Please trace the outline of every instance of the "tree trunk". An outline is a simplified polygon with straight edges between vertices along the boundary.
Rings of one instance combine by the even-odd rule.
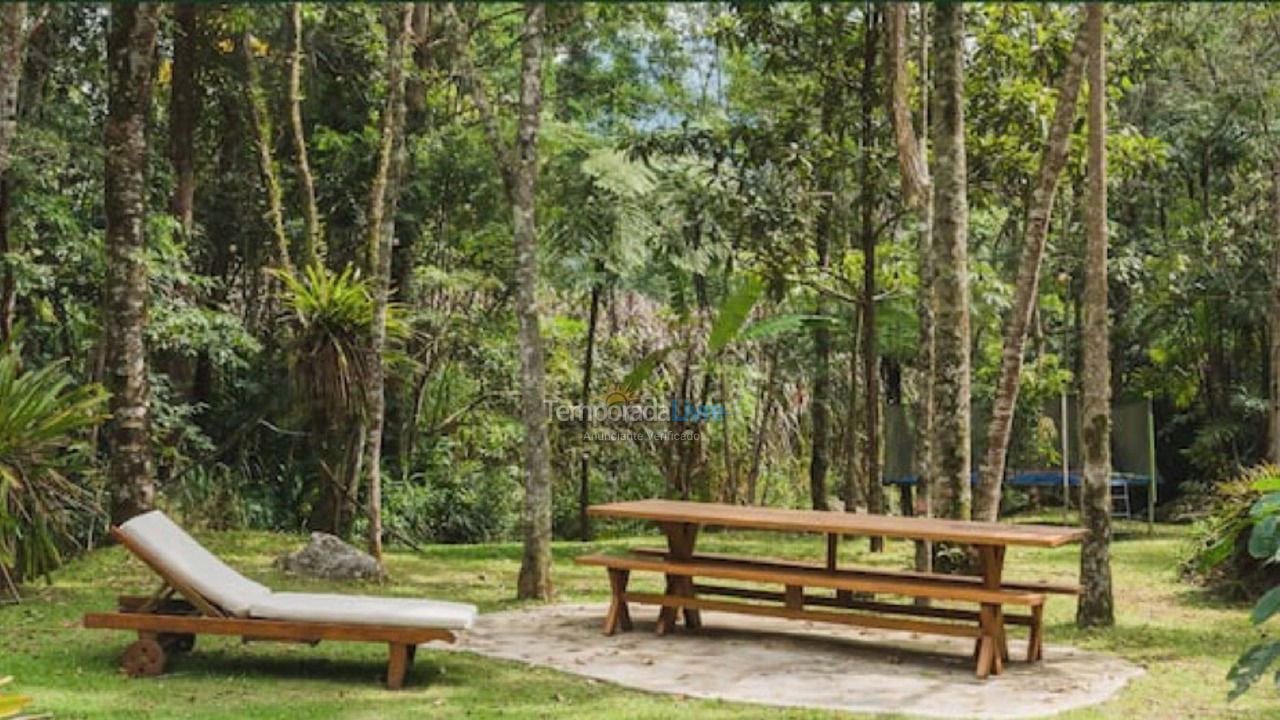
[[[1267,455],[1269,461],[1274,464],[1280,464],[1280,155],[1273,161],[1272,174],[1272,196],[1273,233],[1271,265],[1271,295],[1268,327],[1269,341],[1269,396],[1270,404]]]
[[[12,336],[16,312],[16,280],[11,266],[7,262],[0,272],[0,343],[7,342]],[[0,258],[12,251],[9,230],[9,217],[11,205],[11,183],[0,173]]]
[[[1058,89],[1057,105],[1050,129],[1028,215],[1012,305],[1005,325],[1001,368],[987,434],[987,447],[973,510],[974,519],[991,522],[998,518],[1005,464],[1019,389],[1027,336],[1038,294],[1038,285],[1059,175],[1066,161],[1071,130],[1074,121],[1086,50],[1085,35],[1083,25],[1078,33],[1064,74]]]
[[[0,178],[6,174],[11,164],[11,146],[17,131],[19,89],[23,71],[27,34],[26,29],[27,3],[15,2],[0,6]]]
[[[931,517],[933,513],[935,410],[934,382],[935,370],[935,297],[932,247],[934,226],[933,217],[933,183],[928,174],[929,90],[929,47],[928,6],[921,2],[919,28],[920,80],[921,102],[919,130],[919,166],[924,169],[926,182],[920,201],[917,245],[919,282],[922,289],[917,295],[916,302],[920,333],[917,366],[920,383],[916,417],[914,466],[917,479],[916,490],[917,516]],[[929,572],[933,571],[933,543],[927,539],[915,542],[915,566],[918,571]],[[930,599],[917,597],[916,604],[927,605]]]
[[[889,110],[898,152],[900,182],[904,204],[917,214],[917,244],[919,288],[916,299],[916,309],[919,322],[919,347],[915,364],[920,386],[916,404],[914,465],[916,477],[915,515],[926,517],[931,514],[932,443],[933,437],[934,316],[932,256],[932,185],[927,162],[928,97],[928,55],[927,8],[920,4],[920,45],[921,129],[926,132],[919,141],[908,104],[909,96],[906,60],[907,6],[897,2],[886,7],[887,62]],[[932,570],[932,542],[915,541],[915,564],[918,571]]]
[[[773,389],[776,367],[776,345],[770,344],[766,354],[766,371],[757,398],[755,433],[753,444],[751,465],[745,484],[745,504],[755,506],[757,499],[757,487],[762,468],[763,450],[767,430],[772,415],[774,394]]]
[[[11,147],[17,131],[19,90],[23,72],[26,38],[26,3],[16,2],[0,6],[0,255],[10,252],[8,229],[8,218],[10,206],[10,183],[6,176],[11,163]],[[16,285],[11,266],[5,264],[0,281],[0,342],[7,341],[12,333],[16,303]]]
[[[938,516],[967,520],[970,515],[970,359],[969,294],[967,266],[967,232],[968,216],[964,127],[964,7],[958,3],[937,5],[935,26],[937,111],[932,123],[936,152],[934,212],[935,232],[933,248],[936,307],[935,441]]]
[[[590,400],[595,344],[601,289],[600,281],[598,280],[592,285],[585,353],[583,364],[582,403],[585,409]],[[579,495],[579,523],[580,539],[584,542],[591,540],[590,518],[587,511],[590,501],[589,484],[590,456],[586,443],[586,437],[590,428],[589,415],[584,411],[581,425],[584,447],[581,457]],[[597,271],[601,270],[598,262]]]
[[[192,3],[181,3],[174,6],[175,35],[171,79],[170,114],[170,153],[175,177],[173,195],[171,201],[171,212],[181,226],[184,239],[191,240],[194,220],[194,198],[196,184],[194,154],[195,133],[200,104],[199,89],[197,83],[199,49],[199,7]]]
[[[831,340],[829,328],[823,323],[815,323],[812,330],[814,353],[812,396],[810,400],[811,433],[810,488],[811,506],[816,510],[828,510],[826,491],[826,477],[829,466],[829,425],[831,392],[830,371]],[[829,266],[829,251],[832,217],[834,207],[832,170],[823,168],[820,172],[823,178],[822,183],[823,206],[817,219],[815,234],[815,247],[819,271],[825,274]],[[814,307],[814,314],[820,316],[825,313],[824,299],[819,291]]]
[[[366,393],[368,430],[365,442],[368,475],[368,552],[380,562],[382,555],[381,474],[381,449],[386,410],[384,361],[392,250],[400,171],[404,163],[404,147],[403,128],[405,112],[404,92],[406,51],[412,34],[412,4],[405,3],[396,8],[395,24],[387,33],[393,37],[388,52],[388,88],[386,102],[382,112],[378,166],[371,190],[368,220],[367,253],[373,292],[374,312],[370,341],[369,380]]]
[[[1086,31],[1088,43],[1088,198],[1086,224],[1082,391],[1083,401],[1081,424],[1084,443],[1084,496],[1082,504],[1084,524],[1088,530],[1081,552],[1081,593],[1077,610],[1077,624],[1084,627],[1114,625],[1114,616],[1110,564],[1110,381],[1107,282],[1106,94],[1105,81],[1104,8],[1099,2],[1086,5]]]
[[[322,262],[325,252],[322,224],[316,198],[314,179],[310,164],[302,116],[301,68],[304,55],[303,44],[303,27],[300,3],[290,3],[288,10],[288,26],[290,31],[291,43],[288,77],[288,91],[291,137],[297,159],[299,178],[304,200],[303,207],[306,227],[301,256],[303,266],[316,265]]]
[[[110,459],[108,472],[111,520],[117,524],[153,507],[154,487],[150,441],[150,393],[144,332],[147,320],[148,282],[145,253],[147,143],[146,125],[151,99],[154,55],[160,7],[152,4],[113,3],[107,41],[108,85],[108,112],[105,124],[104,204],[106,215],[106,281],[103,321],[107,361],[106,382],[110,395]]]
[[[512,208],[514,241],[516,253],[516,310],[519,323],[518,338],[521,372],[521,417],[525,428],[524,451],[524,474],[525,492],[522,516],[524,551],[517,586],[518,598],[551,599],[552,589],[550,577],[551,545],[551,488],[548,432],[544,404],[545,382],[539,312],[537,306],[537,241],[535,219],[535,193],[538,165],[537,149],[542,93],[542,60],[545,5],[526,2],[521,47],[521,75],[516,144],[510,148],[501,136],[496,115],[480,76],[469,55],[466,31],[453,4],[445,5],[446,19],[454,31],[458,69],[468,82]]]
[[[860,131],[860,236],[864,262],[863,272],[862,370],[865,387],[865,444],[863,455],[867,488],[868,511],[874,514],[883,514],[886,510],[880,463],[880,387],[875,298],[876,288],[876,231],[874,225],[874,182],[870,160],[875,133],[873,112],[877,101],[874,74],[877,55],[878,13],[872,11],[866,20],[861,88],[862,101]],[[883,551],[884,537],[872,535],[869,539],[871,552]]]
[[[259,169],[260,178],[266,195],[267,207],[266,213],[273,242],[275,266],[280,270],[292,274],[293,268],[289,250],[289,242],[284,226],[281,185],[272,147],[272,130],[265,97],[256,67],[251,33],[246,30],[240,38],[240,45],[246,76],[248,105]],[[274,284],[265,280],[267,288]]]
[[[852,345],[849,361],[845,414],[846,453],[845,474],[842,492],[842,499],[846,512],[857,512],[859,507],[866,508],[866,492],[860,480],[862,470],[859,426],[863,415],[859,413],[858,401],[861,396],[859,365],[860,360],[862,303],[858,303],[852,313],[851,331]]]
[[[538,136],[542,94],[542,60],[545,5],[527,2],[521,44],[522,65],[521,72],[520,103],[511,191],[516,258],[516,294],[521,365],[521,413],[525,431],[524,552],[518,582],[518,597],[550,600],[552,593],[550,574],[551,554],[551,483],[548,432],[544,404],[545,380],[539,310],[537,304],[537,238],[535,222],[535,193],[538,169]]]
[[[827,475],[830,467],[832,386],[831,379],[831,332],[825,323],[816,323],[811,330],[814,349],[812,387],[810,400],[811,454],[809,471],[811,507],[816,510],[828,510]],[[840,137],[836,137],[834,123],[843,101],[843,79],[836,73],[821,70],[822,96],[819,127],[823,141],[829,143],[833,149],[830,157],[821,162],[817,170],[817,193],[820,199],[820,207],[815,221],[814,242],[818,272],[824,275],[829,271],[838,179],[836,158],[842,144]],[[826,297],[818,291],[814,305],[814,314],[821,317],[826,313]],[[827,17],[823,5],[814,5],[815,22],[820,28]],[[833,25],[835,32],[842,31],[842,23]]]

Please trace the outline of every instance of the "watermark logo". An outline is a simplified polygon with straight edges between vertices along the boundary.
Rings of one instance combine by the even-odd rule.
[[[605,393],[599,396],[599,400],[606,406],[624,405],[630,405],[638,403],[640,399],[639,395],[631,392],[629,388],[623,385],[613,385],[608,388]]]
[[[665,402],[642,398],[638,392],[625,385],[614,385],[587,404],[548,400],[546,404],[549,416],[560,422],[663,423],[695,423],[724,422],[731,412],[721,403],[694,403],[675,399]]]

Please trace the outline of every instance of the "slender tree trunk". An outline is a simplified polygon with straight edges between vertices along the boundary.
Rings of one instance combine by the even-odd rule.
[[[247,100],[258,162],[260,178],[266,195],[267,207],[266,215],[272,238],[275,267],[284,272],[294,273],[284,221],[281,184],[272,146],[272,126],[255,61],[251,32],[246,30],[241,36],[240,43],[247,84]],[[274,284],[265,281],[268,288]]]
[[[378,165],[370,196],[367,250],[373,288],[374,314],[370,340],[369,380],[366,394],[368,430],[365,442],[368,475],[368,552],[380,561],[382,557],[381,470],[381,447],[386,416],[385,373],[384,363],[392,249],[400,171],[404,163],[404,145],[403,130],[405,111],[404,93],[406,52],[412,33],[412,4],[405,3],[396,7],[395,23],[389,30],[392,40],[388,53],[388,94],[382,114]]]
[[[935,385],[936,391],[935,442],[938,513],[942,517],[968,519],[970,515],[970,351],[969,294],[967,264],[967,233],[968,215],[964,129],[964,7],[958,3],[937,5],[935,26],[937,111],[932,124],[935,141],[934,254],[934,284],[937,303],[935,333],[936,363]]]
[[[827,510],[826,477],[829,466],[829,424],[831,393],[830,370],[831,341],[829,328],[823,323],[816,323],[812,330],[814,354],[812,393],[810,400],[811,435],[810,484],[811,506],[816,510]],[[818,267],[825,274],[829,266],[829,251],[834,200],[833,170],[825,168],[819,171],[822,177],[822,207],[817,219],[815,234],[815,245]],[[814,315],[822,315],[826,312],[824,300],[820,292],[814,304]],[[830,122],[824,121],[828,131]],[[824,118],[828,114],[824,108]]]
[[[861,316],[863,312],[863,304],[859,302],[853,310],[850,332],[852,346],[849,359],[848,386],[845,411],[846,421],[845,429],[847,454],[842,496],[846,512],[857,512],[859,507],[866,508],[866,490],[861,482],[862,466],[859,427],[865,415],[859,413],[858,399],[862,396],[859,371],[861,339]]]
[[[12,336],[16,312],[16,279],[12,269],[7,263],[0,273],[0,344],[8,341]],[[9,230],[9,217],[11,206],[11,185],[8,179],[0,174],[0,258],[12,251]]]
[[[817,323],[811,330],[814,349],[812,387],[810,400],[811,452],[809,472],[811,506],[816,510],[828,510],[827,475],[830,467],[832,386],[831,379],[831,333],[825,323]],[[844,80],[835,72],[824,69],[819,71],[822,93],[819,127],[823,141],[832,147],[831,155],[820,163],[817,172],[817,189],[820,205],[815,221],[814,242],[818,271],[825,276],[830,267],[838,177],[837,159],[842,143],[835,131],[835,120],[842,106]],[[843,30],[842,23],[830,24],[824,6],[816,4],[813,8],[815,22],[819,28],[831,27],[821,32],[833,35]],[[818,291],[814,305],[814,315],[821,316],[826,313],[826,297]]]
[[[301,263],[305,266],[322,263],[325,252],[322,223],[317,203],[314,179],[310,165],[301,109],[302,100],[301,83],[302,63],[304,55],[303,42],[303,24],[300,3],[290,3],[288,10],[288,26],[290,31],[291,43],[288,76],[288,94],[291,137],[297,159],[299,178],[304,200],[303,207],[306,227],[301,256]]]
[[[590,402],[595,344],[601,289],[600,281],[598,280],[592,285],[585,353],[583,364],[582,403],[584,407]],[[581,429],[584,444],[580,464],[579,507],[579,521],[580,539],[584,542],[591,540],[590,518],[587,511],[590,501],[589,485],[590,455],[586,444],[586,436],[590,430],[589,416],[585,411],[582,418]],[[601,270],[598,262],[597,271]]]
[[[895,3],[886,7],[886,22],[889,113],[893,124],[898,153],[903,202],[917,214],[917,244],[919,287],[916,300],[916,309],[920,327],[919,346],[915,364],[920,385],[916,404],[914,465],[916,477],[915,515],[929,517],[932,507],[931,496],[933,423],[934,327],[934,301],[932,249],[932,184],[927,161],[928,99],[928,52],[927,7],[920,4],[919,58],[921,98],[921,128],[924,132],[920,140],[911,117],[906,60],[907,28],[907,5]],[[918,571],[932,570],[932,542],[915,541],[915,564]]]
[[[771,344],[766,355],[766,373],[757,400],[757,413],[750,471],[746,480],[745,499],[747,505],[755,505],[757,500],[757,488],[762,466],[763,450],[767,430],[773,410],[773,387],[776,369],[776,346]]]
[[[513,212],[513,231],[516,254],[516,311],[519,323],[518,336],[521,372],[521,417],[525,428],[524,451],[524,473],[525,491],[522,516],[524,551],[516,590],[520,598],[550,599],[552,592],[550,575],[551,547],[551,487],[548,431],[544,405],[545,381],[539,311],[537,305],[537,241],[535,219],[535,193],[538,165],[537,149],[542,99],[542,63],[545,5],[526,2],[521,47],[521,75],[516,144],[510,148],[501,136],[496,114],[480,76],[469,55],[466,31],[453,4],[445,5],[446,18],[455,35],[457,68],[468,82],[488,140],[494,152]]]
[[[974,519],[993,522],[998,518],[1005,464],[1019,390],[1027,336],[1036,303],[1040,273],[1059,176],[1066,160],[1071,129],[1074,121],[1086,50],[1085,34],[1083,25],[1078,33],[1064,74],[1058,89],[1058,98],[1028,215],[1012,305],[1005,325],[1000,375],[997,384],[987,436],[987,447],[973,510]]]
[[[728,420],[726,417],[723,422],[719,423],[722,435],[722,454],[725,476],[720,502],[726,502],[737,505],[739,488],[737,466],[733,452],[732,439]],[[728,402],[732,395],[732,386],[727,374],[722,366],[718,379],[724,402]]]
[[[27,33],[26,25],[27,7],[26,2],[15,2],[0,6],[0,178],[6,174],[11,164],[11,146],[17,131],[19,89],[23,71]]]
[[[868,510],[874,514],[883,514],[886,509],[880,462],[880,387],[875,298],[877,265],[876,256],[876,231],[874,227],[874,182],[870,160],[875,131],[873,112],[878,99],[875,82],[875,64],[878,53],[878,13],[873,11],[867,17],[864,38],[864,53],[861,83],[862,106],[859,174],[862,187],[860,193],[860,236],[864,262],[863,270],[862,369],[865,386],[865,445],[863,456],[868,494]],[[869,540],[871,552],[883,551],[884,537],[871,536]]]
[[[197,84],[199,33],[199,7],[193,3],[180,3],[173,7],[175,26],[174,49],[171,78],[170,117],[170,152],[175,178],[170,210],[180,224],[184,238],[191,239],[194,220],[194,199],[196,184],[194,154],[195,133],[200,103],[199,89]]]
[[[1268,327],[1269,341],[1269,393],[1270,405],[1267,456],[1271,463],[1280,465],[1280,155],[1273,161],[1272,172],[1272,198],[1273,234],[1271,264],[1271,295]]]
[[[934,378],[936,374],[935,323],[935,293],[932,249],[934,225],[933,213],[934,193],[932,179],[926,176],[928,181],[920,202],[917,244],[918,265],[917,270],[921,289],[915,302],[919,320],[920,348],[917,363],[919,382],[915,434],[915,454],[913,461],[917,479],[916,491],[917,505],[916,514],[925,517],[933,516],[934,462],[935,412]],[[930,37],[928,24],[929,12],[927,4],[921,3],[919,29],[920,82],[921,100],[919,131],[919,165],[928,174],[929,96],[929,55]],[[933,571],[933,543],[927,539],[915,542],[915,564],[917,571],[928,572]],[[927,605],[930,601],[926,598],[917,598],[916,605]]]
[[[148,282],[145,253],[147,143],[146,127],[152,92],[152,72],[160,7],[152,4],[113,3],[107,40],[108,86],[108,111],[105,127],[104,205],[106,213],[106,294],[103,319],[107,359],[106,380],[111,395],[110,458],[108,473],[112,522],[119,523],[153,507],[154,487],[150,441],[150,393],[144,332],[147,321]]]
[[[18,128],[18,106],[20,83],[23,73],[26,39],[26,3],[17,2],[0,6],[0,255],[10,251],[8,230],[11,186],[7,175],[11,162],[11,148]],[[12,270],[7,264],[0,275],[0,342],[6,341],[11,337],[16,309],[16,285]]]
[[[1110,403],[1111,388],[1108,330],[1107,267],[1107,208],[1105,47],[1104,42],[1104,6],[1098,2],[1086,5],[1086,31],[1088,42],[1088,196],[1086,230],[1083,348],[1083,406],[1081,427],[1084,441],[1084,496],[1082,504],[1084,523],[1089,532],[1084,541],[1081,553],[1081,592],[1077,612],[1077,624],[1084,627],[1114,625],[1114,615],[1110,563]]]
[[[551,487],[548,431],[544,405],[545,377],[537,295],[538,272],[535,215],[535,193],[538,169],[538,138],[542,93],[542,61],[545,5],[527,2],[521,46],[522,63],[519,113],[513,172],[512,200],[516,256],[517,308],[521,365],[521,401],[525,438],[524,554],[518,581],[518,597],[550,600],[552,593],[550,573],[551,549]]]

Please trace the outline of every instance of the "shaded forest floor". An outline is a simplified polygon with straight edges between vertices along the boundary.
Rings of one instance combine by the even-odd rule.
[[[691,718],[854,717],[834,712],[765,710],[756,706],[645,694],[549,670],[446,651],[422,651],[404,692],[387,692],[378,684],[385,665],[385,646],[335,643],[312,647],[263,643],[245,646],[233,638],[201,637],[191,658],[178,658],[163,677],[133,681],[116,672],[116,659],[129,640],[128,634],[79,628],[83,612],[110,609],[116,594],[154,590],[155,579],[140,563],[115,547],[92,552],[53,575],[51,583],[27,587],[23,604],[0,607],[0,675],[15,675],[14,691],[36,696],[36,708],[62,718],[381,718],[420,717]],[[1177,559],[1186,542],[1186,527],[1160,526],[1149,536],[1144,525],[1124,523],[1118,528],[1113,561],[1119,624],[1113,629],[1085,632],[1073,627],[1074,599],[1052,596],[1046,609],[1047,641],[1119,654],[1147,668],[1147,673],[1106,704],[1061,715],[1065,718],[1259,718],[1280,716],[1280,695],[1266,678],[1249,695],[1228,706],[1225,674],[1236,656],[1259,635],[1247,623],[1247,606],[1224,603],[1177,579]],[[198,533],[211,549],[246,574],[277,589],[377,593],[470,601],[486,612],[521,606],[512,599],[520,555],[519,545],[431,546],[420,552],[390,552],[387,560],[393,581],[383,586],[343,587],[287,576],[272,568],[273,557],[304,544],[302,537],[258,532]],[[601,602],[607,598],[605,579],[599,569],[572,565],[575,554],[658,542],[654,536],[583,543],[562,542],[554,545],[558,599],[568,602]],[[820,536],[737,533],[704,533],[699,549],[790,557],[821,558],[824,546]],[[1049,550],[1014,549],[1009,552],[1006,577],[1069,581],[1077,575],[1078,546]],[[842,545],[842,562],[905,568],[913,549],[908,542],[890,542],[884,555],[868,555],[863,541]]]

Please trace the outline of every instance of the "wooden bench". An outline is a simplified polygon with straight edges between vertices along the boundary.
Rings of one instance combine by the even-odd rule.
[[[613,597],[603,626],[606,634],[632,629],[628,603],[648,604],[661,606],[656,632],[664,635],[675,623],[677,611],[683,611],[687,627],[696,628],[701,624],[696,611],[709,610],[833,623],[976,639],[977,676],[984,678],[989,670],[999,673],[1008,654],[1004,624],[1026,625],[1030,628],[1027,659],[1034,662],[1042,657],[1042,615],[1045,593],[1022,589],[992,588],[951,580],[952,576],[896,577],[877,572],[837,570],[808,565],[701,555],[684,560],[674,560],[648,553],[631,553],[623,555],[586,555],[574,559],[579,564],[607,568]],[[980,604],[981,610],[927,607],[854,598],[853,592]],[[628,591],[629,576],[632,571],[661,573],[666,576],[666,592],[661,594]],[[693,582],[698,577],[785,586],[783,592]],[[1003,605],[1027,606],[1030,615],[1004,615]],[[778,605],[707,599],[706,595],[782,603]],[[806,588],[835,589],[835,598],[805,592]],[[845,612],[810,609],[806,606],[837,607]]]
[[[873,577],[923,579],[935,582],[949,582],[959,585],[982,586],[983,578],[972,575],[947,575],[909,570],[851,568],[840,571],[848,573]],[[752,563],[764,566],[825,568],[822,564],[799,561],[748,557],[717,553],[692,553],[692,559],[713,561],[720,560]],[[1005,589],[1030,591],[1049,594],[1080,595],[1081,589],[1078,585],[1035,581],[1015,581],[1003,579],[1000,586]],[[667,557],[668,549],[655,547],[631,547],[629,553],[648,556]]]

